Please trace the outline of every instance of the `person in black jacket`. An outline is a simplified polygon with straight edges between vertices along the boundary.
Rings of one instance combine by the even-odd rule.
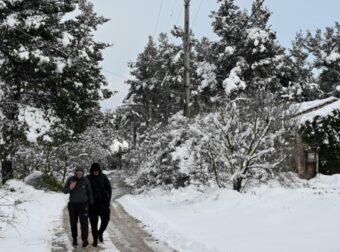
[[[97,163],[92,163],[90,170],[90,175],[87,176],[90,182],[93,191],[94,203],[93,207],[90,208],[89,215],[92,230],[93,240],[93,246],[98,246],[98,240],[103,243],[103,234],[109,222],[110,218],[110,205],[112,192],[112,188],[109,180],[107,176],[103,174],[99,164]],[[100,216],[101,223],[98,231],[98,220]]]
[[[81,238],[83,242],[82,246],[85,247],[88,245],[88,211],[89,205],[93,205],[93,197],[92,192],[91,185],[88,179],[84,175],[84,169],[80,167],[75,169],[74,175],[67,179],[63,191],[66,194],[70,193],[68,206],[72,236],[73,240],[73,245],[76,246],[77,244],[77,223],[79,217],[81,228]]]

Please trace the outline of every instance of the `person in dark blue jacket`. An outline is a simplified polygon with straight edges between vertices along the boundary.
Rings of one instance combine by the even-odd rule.
[[[93,246],[98,246],[98,240],[103,243],[103,234],[109,222],[110,218],[110,205],[112,193],[112,189],[111,184],[107,176],[103,174],[100,165],[97,163],[92,163],[90,170],[90,174],[86,177],[89,179],[92,189],[94,202],[93,206],[90,207],[89,212],[89,216],[92,230],[93,240]],[[100,227],[98,230],[98,223],[99,217],[101,221]]]

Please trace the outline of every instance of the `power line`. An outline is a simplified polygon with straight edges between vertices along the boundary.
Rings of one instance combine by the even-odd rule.
[[[194,18],[192,25],[193,28],[195,24],[199,13],[203,3],[203,0],[201,0],[199,4],[199,6],[195,15]]]
[[[27,33],[26,32],[19,29],[15,27],[12,27],[13,29],[18,31],[23,34],[29,37],[34,41],[38,43],[39,42],[45,45],[51,49],[53,49],[61,53],[65,56],[67,57],[68,55],[59,49],[52,46],[43,41],[39,41],[35,39],[37,39],[37,37],[35,37]]]
[[[130,80],[126,77],[124,77],[124,76],[108,70],[104,68],[102,68],[103,71],[107,73],[120,78],[126,80]]]
[[[169,31],[170,25],[171,27],[171,23],[173,16],[173,15],[175,11],[175,9],[177,9],[178,4],[178,0],[173,0],[174,2],[170,16],[169,21],[167,26]]]
[[[160,17],[162,10],[164,0],[161,0],[160,7],[159,6],[158,16],[156,22],[156,24],[154,30],[153,36],[154,38],[157,31],[158,27],[158,26],[160,19]]]
[[[251,14],[244,23],[242,27],[243,28],[245,28],[250,20],[261,7],[263,4],[265,0],[262,0],[258,5],[254,11],[253,9],[253,12]]]
[[[179,20],[182,15],[181,15],[183,11],[184,6],[182,4],[181,7],[177,17],[175,25],[176,24],[178,24]]]

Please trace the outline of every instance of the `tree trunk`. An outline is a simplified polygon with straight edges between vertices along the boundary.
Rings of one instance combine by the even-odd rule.
[[[67,146],[65,146],[64,153],[65,157],[64,155],[64,163],[63,176],[62,181],[64,184],[66,177],[67,170],[68,164],[68,150]]]
[[[134,123],[133,130],[133,147],[135,150],[137,143],[137,127]]]
[[[119,169],[122,170],[122,154],[119,154]]]
[[[243,177],[239,176],[235,176],[237,177],[234,177],[233,182],[233,190],[237,190],[236,191],[240,192],[240,191],[242,187],[242,185]]]
[[[212,152],[210,158],[212,162],[212,165],[215,176],[216,181],[219,188],[220,188],[222,187],[219,180],[219,177],[217,169],[215,162],[215,160],[213,155]]]
[[[12,164],[12,160],[11,160],[5,159],[7,160],[2,160],[1,164],[2,168],[2,184],[5,184],[6,181],[14,178],[14,174]]]

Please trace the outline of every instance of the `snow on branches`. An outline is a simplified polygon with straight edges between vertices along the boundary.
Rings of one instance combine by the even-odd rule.
[[[243,180],[248,177],[261,177],[268,174],[272,175],[273,173],[287,157],[287,151],[281,151],[286,144],[286,140],[284,136],[287,131],[287,126],[283,116],[284,106],[274,103],[273,96],[259,92],[252,97],[238,98],[229,102],[216,113],[210,114],[203,119],[202,128],[206,135],[206,144],[209,156],[213,164],[219,163],[212,159],[219,159],[220,167],[214,167],[216,180],[221,185],[219,178],[219,171],[226,172],[232,174],[233,188],[239,191],[241,188]],[[215,154],[220,152],[220,156]]]
[[[162,128],[154,129],[138,149],[132,152],[132,157],[136,153],[141,154],[143,158],[138,161],[136,165],[139,169],[134,182],[138,186],[154,186],[163,185],[171,188],[193,184],[201,186],[217,183],[219,187],[227,187],[232,183],[234,189],[239,191],[247,179],[264,180],[271,176],[282,167],[290,153],[287,134],[291,133],[288,123],[285,119],[285,106],[276,102],[274,96],[261,92],[257,92],[250,97],[238,98],[228,102],[212,113],[198,115],[195,119],[189,120],[177,114],[171,118],[169,124]]]

